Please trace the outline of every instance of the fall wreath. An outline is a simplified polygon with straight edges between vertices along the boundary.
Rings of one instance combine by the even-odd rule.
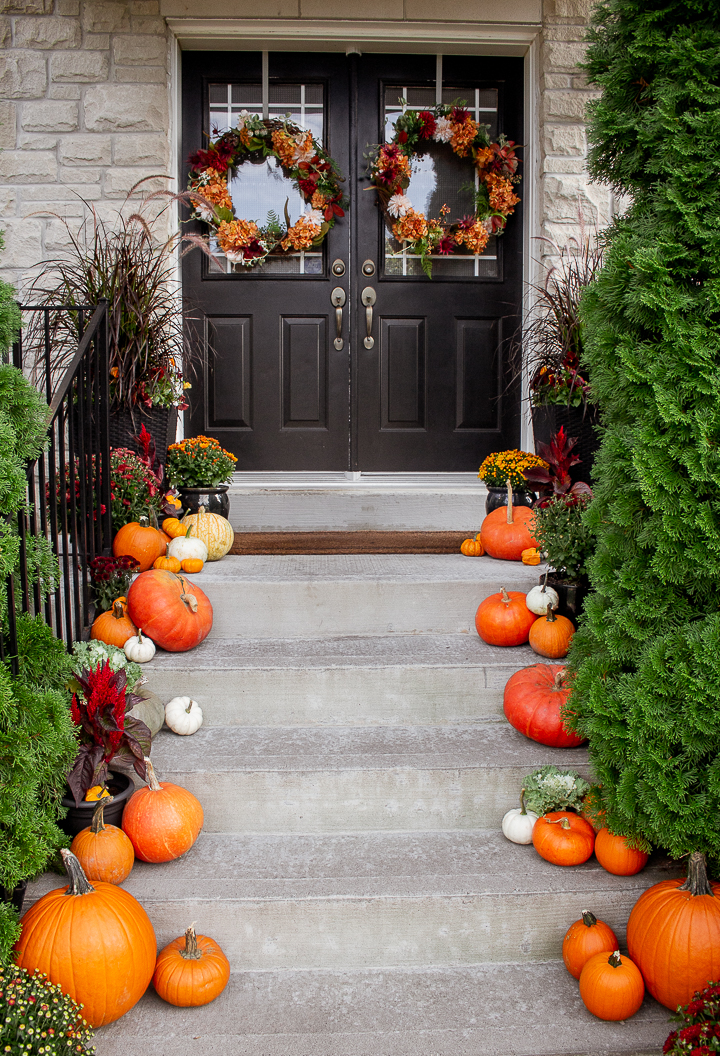
[[[260,266],[270,253],[279,254],[319,247],[338,217],[343,217],[348,202],[340,187],[343,180],[332,159],[310,133],[287,120],[267,119],[242,111],[235,127],[212,139],[207,149],[200,149],[189,158],[190,169],[188,187],[194,217],[209,224],[220,248],[230,262],[248,267]],[[306,204],[306,211],[292,224],[285,204],[285,224],[276,214],[270,214],[265,223],[236,218],[227,180],[232,172],[245,162],[258,162],[274,156],[284,175],[294,181]]]
[[[480,254],[484,249],[491,234],[501,233],[519,200],[512,189],[520,180],[514,142],[501,135],[495,143],[490,141],[487,126],[477,123],[463,105],[439,105],[430,110],[407,110],[397,118],[393,140],[379,147],[370,165],[370,178],[377,190],[378,198],[389,228],[396,239],[420,255],[425,273],[431,275],[431,256],[448,256],[454,254]],[[425,151],[431,142],[446,144],[461,158],[472,157],[478,178],[472,190],[475,197],[475,214],[452,219],[448,205],[442,205],[439,218],[431,218],[414,208],[411,199],[403,193],[410,183],[413,158]]]

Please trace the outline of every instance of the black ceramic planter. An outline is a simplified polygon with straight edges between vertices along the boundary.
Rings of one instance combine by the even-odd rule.
[[[572,582],[558,579],[551,572],[547,577],[547,585],[557,592],[559,599],[558,613],[568,618],[577,626],[579,617],[583,610],[583,605],[589,589],[587,581]],[[545,575],[538,580],[541,585],[545,582]]]
[[[165,463],[168,446],[175,441],[177,425],[177,408],[153,407],[149,409],[134,406],[132,412],[127,407],[110,413],[110,447],[126,447],[133,451],[137,451],[137,444],[134,437],[140,433],[143,425],[155,442],[157,454],[161,462]]]
[[[590,476],[596,452],[600,444],[600,436],[596,427],[599,421],[598,410],[595,405],[588,405],[584,408],[569,407],[562,405],[532,406],[533,433],[536,446],[540,442],[548,444],[560,427],[564,427],[566,436],[579,438],[573,451],[581,461],[570,469],[570,475],[573,482],[583,481],[590,484]]]
[[[229,519],[230,504],[227,492],[229,485],[225,484],[215,487],[179,488],[179,498],[185,513],[197,513],[200,506],[204,507],[206,513],[215,513]]]
[[[0,902],[12,905],[21,914],[23,905],[27,887],[27,880],[21,880],[12,891],[0,885]]]
[[[127,775],[111,771],[107,787],[113,797],[113,801],[104,810],[104,823],[120,827],[125,806],[135,789],[131,778]],[[68,836],[73,837],[90,825],[97,801],[83,802],[77,807],[71,794],[63,797],[62,804],[67,810],[66,817],[58,822],[59,826]]]
[[[490,514],[493,510],[507,505],[507,487],[487,487],[488,493],[485,506],[486,514]],[[513,491],[512,496],[513,505],[518,506],[531,507],[536,499],[536,495],[531,491]]]

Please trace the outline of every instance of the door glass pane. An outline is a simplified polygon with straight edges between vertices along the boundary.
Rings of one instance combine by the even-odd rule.
[[[267,223],[270,213],[276,214],[284,224],[286,206],[291,223],[295,222],[306,210],[303,197],[292,181],[285,176],[275,158],[270,157],[256,163],[248,161],[230,175],[229,186],[236,218],[255,221],[261,227]],[[268,117],[288,119],[303,129],[309,130],[321,144],[324,138],[324,88],[322,84],[286,83],[270,83]],[[209,84],[209,126],[214,136],[234,127],[242,111],[262,116],[262,84],[235,84],[226,82]],[[317,275],[323,272],[323,254],[321,249],[270,256],[255,271],[262,275],[300,274]],[[210,246],[221,264],[209,261],[210,274],[249,272],[245,266],[228,262],[213,239]]]
[[[460,158],[447,146],[430,141],[425,151],[413,158],[411,179],[405,194],[411,199],[414,209],[431,217],[440,217],[440,207],[447,204],[452,220],[474,213],[473,193],[468,189],[475,185],[477,179],[472,160]],[[433,276],[437,278],[492,278],[499,275],[497,236],[491,236],[482,254],[474,255],[433,256]],[[393,85],[385,88],[384,129],[386,141],[393,139],[396,118],[406,109],[429,109],[435,106],[435,88]],[[498,94],[496,89],[474,89],[445,87],[442,93],[442,101],[446,104],[463,101],[475,121],[488,125],[490,138],[497,136]],[[386,224],[384,274],[388,276],[423,276],[420,255],[409,251],[405,245],[396,240]]]

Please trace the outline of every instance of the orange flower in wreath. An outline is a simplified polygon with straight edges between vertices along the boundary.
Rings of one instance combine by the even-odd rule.
[[[281,163],[284,167],[292,167],[296,149],[296,144],[292,137],[282,129],[275,129],[272,133],[272,140],[273,146],[280,159]]]
[[[472,144],[477,134],[478,127],[475,121],[467,114],[462,121],[453,120],[451,124],[452,136],[450,142],[453,149],[456,154],[461,157],[465,157],[469,152]]]
[[[283,249],[287,250],[291,248],[295,250],[301,250],[310,248],[313,242],[321,233],[321,229],[319,225],[315,224],[304,214],[288,230],[287,235],[281,244]]]
[[[393,225],[392,230],[394,235],[398,241],[407,241],[414,242],[426,236],[428,232],[428,223],[423,213],[417,212],[413,209],[409,209],[406,214],[402,217]]]
[[[478,220],[471,225],[465,228],[461,228],[455,235],[455,240],[458,245],[465,245],[470,252],[474,254],[481,254],[487,244],[489,236],[488,231],[483,222]]]
[[[492,209],[506,216],[512,215],[515,206],[521,200],[514,193],[509,179],[491,173],[484,177],[484,181],[488,189],[490,205]]]
[[[245,248],[260,237],[260,231],[254,222],[240,219],[228,222],[224,221],[220,223],[217,234],[218,242],[224,252],[238,252]]]

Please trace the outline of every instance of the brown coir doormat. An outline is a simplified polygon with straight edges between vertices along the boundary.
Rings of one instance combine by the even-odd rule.
[[[233,555],[259,555],[282,554],[290,555],[319,554],[457,554],[463,540],[474,534],[469,532],[441,532],[421,531],[417,532],[369,531],[318,531],[314,532],[266,532],[248,533],[236,532],[233,546],[229,553]]]

